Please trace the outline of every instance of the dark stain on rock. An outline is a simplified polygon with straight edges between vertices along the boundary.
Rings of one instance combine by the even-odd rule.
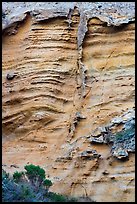
[[[13,80],[16,75],[17,74],[10,72],[12,73],[8,73],[6,77],[7,80]]]

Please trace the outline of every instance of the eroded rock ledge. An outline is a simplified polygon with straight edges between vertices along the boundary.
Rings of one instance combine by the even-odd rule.
[[[117,157],[118,159],[122,159],[128,157],[128,152],[135,152],[135,111],[133,110],[129,110],[121,116],[117,117],[112,119],[110,123],[103,127],[100,127],[94,131],[93,132],[93,136],[91,133],[91,136],[86,136],[88,137],[90,142],[92,143],[103,144],[113,144],[111,148],[111,152],[113,156]]]

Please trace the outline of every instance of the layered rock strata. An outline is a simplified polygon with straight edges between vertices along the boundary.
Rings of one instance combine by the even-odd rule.
[[[76,196],[87,196],[99,202],[109,201],[126,202],[134,201],[135,191],[134,181],[135,179],[135,163],[134,159],[135,143],[135,118],[134,114],[135,102],[135,49],[134,45],[135,39],[134,3],[108,3],[107,5],[103,3],[75,2],[63,4],[62,2],[56,3],[40,3],[34,4],[22,2],[18,6],[16,2],[3,4],[2,69],[2,100],[3,168],[10,172],[23,169],[25,164],[32,163],[43,167],[54,184],[52,190],[64,194]],[[15,15],[15,7],[17,6],[16,10],[18,15]]]

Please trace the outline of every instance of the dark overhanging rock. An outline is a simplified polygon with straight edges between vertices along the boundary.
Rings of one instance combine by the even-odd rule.
[[[11,73],[8,73],[6,77],[8,81],[9,80],[13,80],[16,75],[14,72],[9,72]]]

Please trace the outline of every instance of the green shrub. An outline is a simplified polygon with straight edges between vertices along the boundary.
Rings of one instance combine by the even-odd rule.
[[[28,165],[27,165],[24,167],[26,171],[26,175],[30,178],[33,178],[38,177],[42,179],[42,180],[45,179],[45,170],[41,168],[39,167],[41,166],[36,166],[32,164]]]
[[[8,175],[5,171],[2,171],[2,201],[5,202],[77,202],[76,199],[72,198],[68,198],[67,196],[63,196],[63,195],[48,191],[52,183],[50,180],[45,178],[45,173],[44,169],[43,169],[38,166],[33,165],[31,164],[32,165],[27,165],[24,167],[26,171],[24,172],[20,172],[16,171],[13,175],[13,177],[9,177],[9,173]],[[21,179],[22,177],[23,175],[23,179]],[[16,182],[19,181],[18,183]]]
[[[46,179],[43,181],[43,185],[49,187],[53,185],[51,181],[51,180]]]
[[[30,186],[26,185],[22,185],[22,189],[20,197],[21,195],[22,199],[25,198],[26,199],[27,198],[34,197],[34,192],[32,190]]]
[[[64,196],[56,193],[50,192],[49,195],[50,199],[54,202],[66,202],[67,200],[68,199]]]
[[[16,171],[15,173],[14,171],[13,178],[15,181],[16,182],[20,181],[21,178],[24,174],[24,172],[20,172]]]
[[[45,177],[45,171],[41,168],[37,166],[31,165],[30,167],[29,164],[26,168],[26,172],[20,172],[16,171],[13,175],[13,177],[9,177],[9,173],[8,175],[4,170],[2,173],[2,201],[5,202],[48,202],[50,199],[46,197],[45,198],[45,194],[48,192],[45,189],[44,185],[39,186],[40,182],[39,181],[39,177],[43,182],[44,180],[45,179],[41,179]],[[32,182],[30,182],[29,178],[33,179],[32,178],[32,176],[34,180],[32,181],[36,180],[35,184],[34,186]],[[47,184],[49,189],[51,182],[48,182]],[[24,174],[24,179],[21,179]]]
[[[72,197],[69,197],[65,195],[57,194],[59,193],[49,192],[48,195],[52,202],[77,202],[77,199]]]
[[[42,183],[45,178],[45,170],[39,166],[36,166],[32,164],[28,165],[27,165],[24,167],[26,171],[25,173],[29,180],[36,189],[38,192],[38,188],[42,185]]]

